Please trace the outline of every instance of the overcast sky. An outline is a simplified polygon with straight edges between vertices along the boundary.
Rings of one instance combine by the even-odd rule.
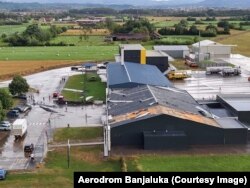
[[[201,0],[0,0],[0,1],[11,2],[31,2],[48,3],[54,3],[52,2],[61,3],[95,3],[101,3],[99,4],[106,3],[123,4],[132,4],[130,3],[137,4],[143,4],[145,2],[149,3],[152,2],[161,2],[174,1],[178,2],[178,1],[190,3],[191,2],[203,1]]]

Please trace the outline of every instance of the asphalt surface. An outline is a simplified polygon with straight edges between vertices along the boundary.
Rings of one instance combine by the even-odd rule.
[[[178,81],[174,81],[174,85],[178,88],[186,90],[196,99],[200,100],[205,99],[215,99],[217,94],[250,94],[250,83],[248,80],[249,75],[250,77],[250,73],[246,70],[242,69],[242,74],[238,76],[234,76],[224,77],[220,74],[216,75],[207,75],[206,76],[205,71],[193,71],[191,75],[192,75],[191,78],[186,78],[188,79]]]
[[[27,135],[21,140],[15,141],[14,136],[9,133],[4,133],[0,132],[2,135],[0,142],[0,168],[4,168],[8,170],[31,168],[35,166],[35,163],[41,161],[47,148],[47,141],[50,141],[53,132],[55,128],[66,127],[69,125],[71,127],[97,126],[101,126],[101,117],[104,112],[104,106],[97,106],[93,105],[89,106],[57,106],[54,102],[51,96],[52,96],[53,92],[59,92],[64,86],[65,82],[62,81],[62,78],[67,78],[74,74],[79,74],[79,72],[73,72],[68,68],[62,68],[60,69],[52,70],[28,76],[25,77],[31,87],[39,90],[39,93],[29,93],[28,95],[34,98],[35,102],[29,96],[28,98],[28,103],[32,104],[32,110],[24,117],[27,119],[28,125]],[[35,162],[30,161],[28,155],[23,152],[24,145],[32,143],[35,145],[34,155],[35,153]],[[10,81],[6,81],[4,82],[0,82],[0,87],[7,87]],[[41,109],[41,105],[47,107]],[[21,118],[24,116],[22,113]],[[50,109],[52,110],[45,110]]]

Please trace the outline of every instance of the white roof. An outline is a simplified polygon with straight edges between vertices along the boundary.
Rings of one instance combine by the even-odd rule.
[[[119,45],[121,49],[123,46],[124,50],[141,50],[146,49],[140,44],[121,44]]]
[[[204,40],[199,42],[198,42],[192,45],[194,47],[199,47],[199,45],[202,46],[235,46],[233,45],[225,45],[209,40]]]
[[[170,51],[181,51],[179,50],[184,51],[189,50],[188,46],[184,45],[156,45],[158,46],[154,46],[154,50],[160,50],[165,51],[163,50]]]

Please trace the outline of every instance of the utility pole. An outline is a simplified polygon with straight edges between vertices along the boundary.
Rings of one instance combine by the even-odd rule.
[[[67,156],[68,168],[70,167],[70,145],[69,140],[68,138],[68,143],[67,152]]]
[[[198,56],[198,64],[200,64],[200,46],[201,48],[200,43],[200,29],[199,32],[199,39],[198,37],[199,43]]]

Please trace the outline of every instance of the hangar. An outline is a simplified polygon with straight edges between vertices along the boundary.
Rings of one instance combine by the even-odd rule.
[[[116,89],[110,90],[108,95],[107,102],[109,124],[111,128],[111,142],[112,146],[132,146],[137,148],[152,149],[185,148],[191,145],[236,144],[247,144],[248,128],[236,118],[220,117],[216,116],[203,106],[197,103],[186,91],[169,87],[164,87],[143,85],[134,88]]]

